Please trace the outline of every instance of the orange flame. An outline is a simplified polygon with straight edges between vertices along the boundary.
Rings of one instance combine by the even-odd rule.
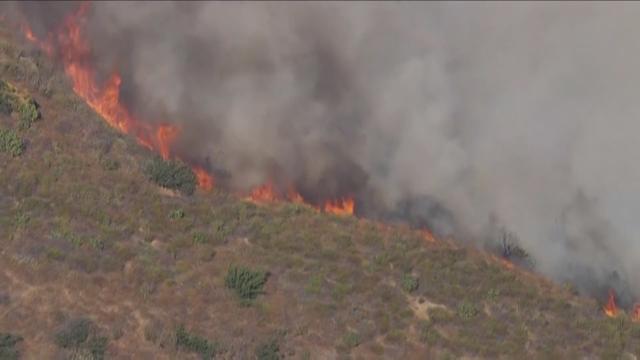
[[[419,231],[421,233],[423,237],[427,242],[434,243],[436,242],[436,240],[433,234],[427,230],[423,229]]]
[[[268,202],[273,202],[278,200],[278,196],[274,190],[273,185],[269,182],[253,189],[248,197],[248,200],[261,203]]]
[[[633,307],[630,316],[631,320],[635,322],[640,322],[640,303],[636,303]]]
[[[115,71],[111,74],[101,87],[96,80],[95,72],[89,61],[91,57],[91,50],[89,44],[83,36],[81,30],[89,4],[84,1],[77,11],[66,18],[61,29],[56,34],[57,43],[60,47],[60,52],[65,72],[71,80],[74,92],[81,98],[112,127],[126,134],[133,135],[140,144],[159,153],[165,161],[175,156],[171,153],[172,146],[180,134],[180,128],[174,125],[166,124],[156,124],[135,118],[120,101],[120,88],[122,80],[119,73]],[[26,38],[44,50],[50,57],[53,53],[53,43],[51,34],[45,42],[39,40],[28,25],[23,25],[22,28]],[[214,182],[214,178],[202,168],[195,166],[191,166],[198,180],[199,185],[205,190],[212,190]]]
[[[324,205],[324,210],[325,212],[337,215],[353,215],[354,211],[355,204],[352,198],[337,199],[339,200],[327,201]]]
[[[615,299],[615,294],[612,288],[611,290],[610,288],[609,292],[607,304],[603,306],[603,310],[606,315],[610,317],[614,317],[618,315],[619,311],[616,304]]]
[[[290,187],[287,193],[287,198],[289,201],[293,203],[304,204],[305,202],[302,196],[292,187]]]
[[[200,167],[194,165],[193,170],[195,174],[200,188],[201,188],[206,191],[209,191],[213,189],[214,185],[214,179],[207,171]]]

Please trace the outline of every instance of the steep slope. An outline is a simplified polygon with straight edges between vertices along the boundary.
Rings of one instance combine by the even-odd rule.
[[[0,78],[26,101],[32,96],[39,105],[41,119],[22,127],[18,109],[0,116],[0,127],[21,139],[21,152],[0,151],[0,355],[12,358],[17,350],[25,359],[69,358],[161,359],[210,357],[240,359],[280,357],[302,359],[365,358],[415,359],[434,358],[615,358],[640,352],[640,327],[622,314],[608,319],[595,301],[575,296],[568,287],[560,287],[481,252],[443,241],[429,242],[421,233],[402,227],[391,227],[348,216],[332,216],[300,204],[282,203],[255,204],[220,190],[185,195],[157,186],[144,170],[154,155],[131,139],[115,132],[72,92],[66,79],[41,53],[17,43],[4,31],[0,45]],[[243,299],[229,287],[235,284],[227,275],[233,265],[268,273],[263,289],[254,276],[254,292]]]

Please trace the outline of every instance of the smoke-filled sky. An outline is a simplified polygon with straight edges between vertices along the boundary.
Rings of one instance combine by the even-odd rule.
[[[123,74],[123,99],[142,117],[179,123],[185,129],[177,150],[198,162],[208,157],[213,165],[229,172],[231,187],[246,188],[271,179],[281,183],[293,182],[306,197],[327,198],[351,194],[375,208],[394,209],[400,200],[429,196],[454,214],[456,230],[470,238],[485,239],[493,222],[506,227],[518,235],[522,245],[536,258],[538,270],[558,280],[573,280],[586,291],[605,285],[614,269],[637,295],[640,284],[632,275],[640,270],[639,226],[636,218],[640,213],[640,21],[640,3],[509,3],[255,2],[93,2],[86,29],[98,68],[105,74],[116,69]],[[21,3],[12,6],[23,13],[37,34],[43,35],[79,4]],[[448,221],[433,220],[433,226],[450,228]]]

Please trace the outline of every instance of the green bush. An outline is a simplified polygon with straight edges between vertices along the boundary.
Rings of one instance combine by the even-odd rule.
[[[360,337],[357,333],[350,331],[349,332],[345,334],[343,338],[343,342],[346,347],[351,348],[357,347],[360,343]]]
[[[416,290],[417,290],[418,286],[419,286],[418,279],[414,277],[409,274],[405,274],[402,279],[401,284],[402,288],[406,291],[410,293]]]
[[[20,156],[24,152],[25,146],[23,141],[14,131],[7,129],[0,129],[0,152],[4,152],[9,154],[15,157]]]
[[[27,94],[22,93],[9,83],[5,81],[0,81],[0,113],[7,115],[11,114],[13,112],[17,112],[19,116],[19,129],[26,129],[30,128],[32,124],[40,118],[39,105]]]
[[[77,347],[84,343],[87,339],[91,330],[92,324],[90,320],[84,319],[75,319],[68,322],[55,334],[55,343],[62,348],[68,348]]]
[[[165,161],[158,157],[156,157],[146,167],[145,172],[150,180],[163,187],[181,191],[183,194],[190,195],[195,191],[196,183],[196,176],[188,166],[179,161]]]
[[[264,272],[251,270],[243,267],[231,266],[228,271],[225,281],[226,287],[234,290],[239,297],[243,300],[250,300],[255,298],[262,292],[262,288],[266,282],[267,278],[267,274]]]
[[[256,356],[258,360],[277,360],[281,359],[279,351],[279,347],[278,343],[274,340],[267,342],[260,345],[256,348]]]
[[[207,235],[201,232],[197,232],[193,234],[192,240],[194,244],[206,244],[208,241]]]
[[[64,324],[55,335],[54,339],[56,344],[61,347],[76,352],[90,354],[90,358],[94,360],[103,360],[107,348],[108,338],[103,336],[98,336],[97,329],[93,322],[84,318],[76,318],[68,321]]]
[[[104,355],[107,349],[108,339],[102,336],[98,337],[94,337],[90,338],[87,344],[87,348],[91,354],[93,360],[104,360]]]
[[[459,304],[458,309],[458,315],[460,318],[464,320],[468,320],[473,318],[478,314],[478,310],[475,305],[467,301],[464,301]]]
[[[10,115],[12,112],[13,107],[12,104],[11,99],[9,95],[3,92],[0,92],[0,113],[4,115]]]
[[[19,336],[11,334],[5,333],[0,333],[0,360],[16,360],[20,358],[20,353],[14,348],[18,343],[24,339]]]
[[[217,352],[219,352],[220,348],[219,344],[208,340],[207,339],[194,334],[189,333],[181,324],[176,331],[176,347],[183,350],[198,353],[203,360],[212,359]]]
[[[20,104],[18,109],[19,115],[19,121],[20,121],[19,125],[21,129],[26,129],[30,128],[32,124],[40,118],[40,114],[38,108],[38,104],[32,99],[28,99]]]
[[[169,218],[175,220],[179,219],[183,219],[185,217],[185,213],[184,210],[180,209],[176,209],[176,210],[171,211],[169,215]]]

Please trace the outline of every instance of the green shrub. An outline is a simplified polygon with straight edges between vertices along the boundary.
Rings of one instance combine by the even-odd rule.
[[[402,279],[401,284],[402,288],[406,291],[410,293],[418,289],[419,284],[418,279],[414,277],[409,274],[405,274]]]
[[[15,157],[20,156],[24,151],[25,146],[23,141],[14,131],[7,129],[0,129],[0,152],[4,152],[9,154]]]
[[[464,320],[468,320],[473,318],[478,314],[478,310],[475,305],[467,301],[464,301],[459,304],[458,309],[458,315],[460,318]]]
[[[13,85],[5,81],[0,81],[0,113],[7,115],[11,114],[13,112],[17,112],[19,116],[19,129],[26,129],[30,128],[32,124],[40,118],[39,105],[28,94],[21,92]]]
[[[3,92],[0,92],[0,113],[4,115],[10,115],[12,111],[13,106],[12,105],[11,99],[9,95]]]
[[[68,322],[55,334],[55,343],[62,348],[67,348],[78,347],[86,341],[92,328],[92,324],[90,320],[80,318],[82,319],[75,319]]]
[[[200,354],[202,359],[212,359],[217,352],[219,352],[220,348],[219,343],[211,342],[205,338],[189,333],[181,324],[176,331],[176,347],[183,350]]]
[[[26,129],[30,128],[32,124],[40,118],[40,114],[38,108],[38,104],[32,99],[28,99],[20,104],[18,109],[19,115],[19,127],[22,129]]]
[[[279,351],[279,345],[275,340],[271,340],[271,341],[264,343],[260,345],[256,348],[256,356],[258,360],[277,360],[281,359]]]
[[[24,339],[19,336],[11,334],[5,333],[0,333],[0,360],[16,360],[20,358],[20,353],[14,348],[18,343]]]
[[[181,191],[183,194],[190,195],[195,191],[196,183],[196,176],[188,166],[179,161],[165,161],[158,157],[156,157],[146,167],[145,172],[150,180],[163,187]]]
[[[243,267],[231,266],[228,271],[225,281],[226,287],[234,290],[239,297],[243,300],[250,300],[255,298],[262,292],[262,288],[266,282],[267,276],[265,272],[251,270]]]
[[[104,355],[107,349],[108,340],[106,337],[100,336],[98,337],[91,337],[87,344],[87,348],[91,354],[93,360],[104,360]]]
[[[350,331],[348,333],[344,335],[343,340],[344,345],[349,348],[353,348],[358,346],[360,343],[360,337],[357,333]]]
[[[201,232],[197,232],[193,234],[193,238],[192,239],[194,244],[205,244],[209,241],[208,240],[205,234]]]
[[[180,209],[176,209],[176,210],[171,211],[169,215],[169,218],[174,220],[178,219],[182,219],[185,217],[185,213],[184,210]]]
[[[114,171],[119,169],[120,168],[120,164],[117,160],[108,158],[106,158],[101,161],[102,168],[108,171]]]

